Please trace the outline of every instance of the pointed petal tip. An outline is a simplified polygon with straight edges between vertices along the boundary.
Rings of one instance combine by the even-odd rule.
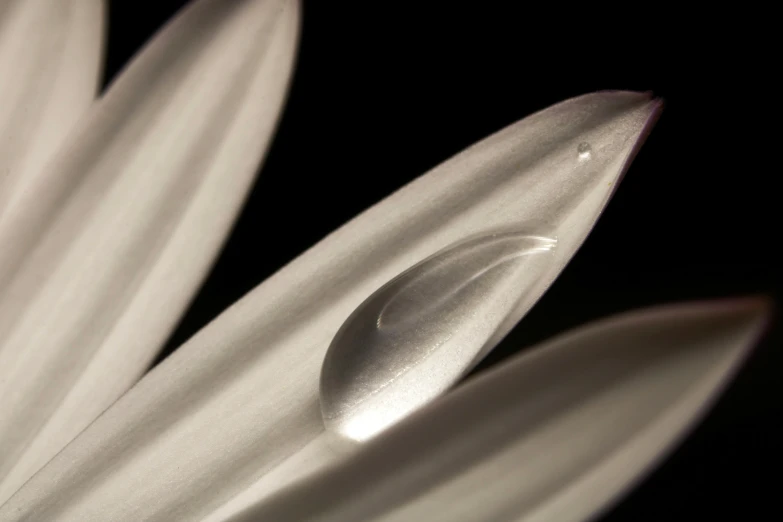
[[[752,334],[751,340],[745,348],[747,352],[752,350],[766,335],[772,326],[776,313],[777,305],[772,297],[762,294],[757,294],[723,299],[716,302],[715,306],[722,308],[721,312],[727,320],[733,320],[742,325]]]
[[[603,90],[583,95],[582,98],[594,97],[611,98],[618,102],[628,101],[631,106],[635,108],[640,106],[647,110],[648,116],[647,125],[651,126],[655,124],[665,105],[665,100],[661,97],[655,95],[653,91],[609,90]]]
[[[698,300],[675,304],[664,305],[657,308],[658,314],[652,308],[649,313],[641,312],[652,320],[672,325],[674,320],[678,320],[694,331],[711,335],[715,328],[719,328],[723,331],[732,331],[743,334],[746,342],[737,344],[735,348],[740,351],[747,351],[756,346],[768,329],[775,314],[775,301],[768,296],[761,294]],[[635,317],[642,317],[639,311],[632,311],[624,314],[629,322],[635,322]]]
[[[647,106],[649,113],[647,120],[642,132],[643,139],[645,139],[657,122],[661,115],[665,106],[665,100],[660,97],[654,96],[652,92],[648,91],[646,94],[648,98]]]
[[[765,330],[769,325],[774,314],[775,304],[772,298],[762,294],[717,299],[703,302],[704,311],[714,319],[745,323],[750,327]]]
[[[651,90],[639,91],[635,90],[619,89],[603,89],[605,90],[600,90],[584,95],[587,96],[595,95],[606,96],[612,96],[628,98],[634,98],[640,101],[657,101],[662,100]]]
[[[665,105],[664,99],[655,95],[652,91],[645,91],[641,92],[633,91],[617,91],[625,94],[625,95],[637,97],[639,104],[646,114],[645,116],[646,120],[644,123],[640,132],[639,141],[643,142],[659,119]]]
[[[632,116],[632,123],[628,128],[628,135],[633,140],[622,167],[619,169],[617,178],[610,191],[611,198],[627,172],[658,121],[664,108],[664,100],[654,95],[652,91],[619,91],[600,91],[594,94],[598,95],[618,97],[627,99],[631,102],[627,110]]]
[[[624,135],[632,140],[633,147],[627,152],[627,158],[621,171],[624,172],[633,160],[660,117],[664,107],[664,100],[660,97],[655,96],[652,91],[608,90],[601,90],[575,97],[562,103],[574,103],[578,106],[587,106],[605,113],[620,117],[619,126],[620,132],[617,137]]]
[[[770,297],[764,294],[753,294],[729,298],[717,301],[718,302],[725,302],[733,307],[733,309],[740,311],[753,312],[754,315],[763,316],[768,315],[774,307],[774,300]]]

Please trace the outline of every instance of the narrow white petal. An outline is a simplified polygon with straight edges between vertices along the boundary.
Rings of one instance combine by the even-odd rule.
[[[23,252],[19,242],[27,233],[15,227],[24,193],[41,181],[43,167],[93,101],[99,85],[104,34],[104,2],[99,0],[4,0],[0,4],[0,290],[8,279],[11,259],[18,259]]]
[[[545,290],[585,238],[614,189],[659,103],[640,93],[616,92],[591,94],[564,102],[519,122],[468,149],[402,189],[340,228],[244,297],[149,374],[54,459],[6,505],[2,514],[11,520],[33,518],[65,520],[190,520],[205,516],[258,481],[277,464],[323,434],[317,383],[324,355],[335,332],[355,308],[383,283],[440,249],[473,234],[511,226],[546,235],[554,233],[558,239],[557,253],[544,271],[531,274],[536,280],[524,306],[530,307]],[[594,156],[586,164],[577,152],[581,142],[591,142]]]
[[[450,521],[500,520],[577,522],[590,520],[650,470],[691,427],[726,383],[761,334],[770,306],[761,298],[668,306],[614,317],[570,332],[531,350],[472,381],[392,428],[340,465],[312,477],[231,519],[235,522],[297,520],[341,522],[362,521]]]
[[[20,198],[20,214],[14,223],[25,236],[11,239],[12,246],[22,245],[29,251],[0,296],[0,441],[1,501],[12,493],[141,376],[177,322],[209,268],[237,214],[274,132],[292,68],[298,32],[298,3],[293,0],[201,0],[184,10],[142,51],[85,118],[47,170]]]

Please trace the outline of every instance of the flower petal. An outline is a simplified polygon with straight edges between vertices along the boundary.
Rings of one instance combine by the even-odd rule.
[[[309,520],[322,522],[440,520],[586,521],[596,516],[657,463],[691,427],[731,377],[762,332],[771,307],[761,298],[665,306],[613,317],[564,334],[480,376],[386,432],[339,466],[327,469],[230,520],[235,521]]]
[[[200,0],[179,14],[139,55],[106,92],[44,174],[19,198],[22,215],[14,223],[24,235],[12,239],[11,245],[28,251],[0,298],[0,394],[3,398],[0,422],[2,499],[6,498],[126,390],[143,374],[179,319],[208,270],[232,224],[270,142],[284,99],[298,38],[298,3],[294,0]]]
[[[4,509],[10,518],[45,518],[61,520],[151,520],[200,519],[242,492],[275,466],[324,432],[318,393],[319,372],[330,340],[354,309],[384,283],[440,249],[470,235],[508,225],[558,237],[558,248],[547,271],[531,275],[537,279],[526,307],[545,291],[585,238],[606,203],[653,116],[661,104],[640,93],[616,92],[585,95],[544,110],[486,139],[428,173],[340,228],[240,300],[153,370],[17,493]],[[594,155],[586,165],[580,157],[579,144],[590,141]]]
[[[99,86],[104,35],[104,0],[7,0],[0,5],[0,290],[9,276],[11,262],[22,255],[17,238],[24,236],[25,231],[15,228],[24,194],[41,181],[42,169],[93,101]]]

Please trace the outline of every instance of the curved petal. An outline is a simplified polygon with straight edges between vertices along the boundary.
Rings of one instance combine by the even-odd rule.
[[[208,270],[236,216],[270,141],[283,104],[298,37],[298,3],[294,0],[200,0],[181,12],[141,53],[107,91],[44,174],[19,200],[24,214],[15,223],[26,235],[13,240],[28,252],[0,298],[0,394],[3,398],[0,420],[2,498],[8,496],[128,388],[143,374],[179,319]]]
[[[273,466],[323,433],[318,394],[319,371],[330,341],[347,316],[379,286],[443,247],[471,234],[509,226],[537,231],[554,227],[559,231],[557,253],[544,271],[530,275],[535,279],[524,306],[529,307],[543,293],[587,235],[604,206],[660,103],[638,92],[596,93],[569,100],[532,116],[492,136],[426,174],[340,228],[240,300],[168,358],[91,425],[15,496],[2,513],[61,520],[151,520],[200,519],[263,477]],[[596,157],[586,164],[579,158],[578,145],[590,141]]]
[[[41,181],[43,167],[93,101],[99,86],[104,38],[104,0],[3,0],[0,4],[0,289],[9,276],[11,259],[17,259],[21,254],[17,239],[25,235],[25,231],[17,229],[16,224],[24,194]]]
[[[759,337],[768,318],[770,306],[763,298],[673,305],[626,314],[597,322],[557,337],[480,376],[402,422],[362,448],[356,455],[299,483],[266,502],[250,507],[231,521],[305,520],[325,522],[430,520],[434,521],[513,520],[529,522],[591,520],[656,464],[690,428],[725,385]]]

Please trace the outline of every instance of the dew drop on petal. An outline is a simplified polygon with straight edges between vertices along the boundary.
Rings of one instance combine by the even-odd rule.
[[[367,440],[435,398],[456,383],[492,345],[487,345],[512,315],[515,323],[523,313],[520,305],[534,289],[551,265],[557,239],[527,234],[520,230],[503,230],[471,237],[436,253],[398,275],[366,299],[345,322],[332,341],[323,363],[320,386],[320,399],[325,426],[332,432],[354,440]]]
[[[577,147],[578,159],[583,161],[591,158],[592,154],[592,149],[589,143],[585,142],[581,142]]]

